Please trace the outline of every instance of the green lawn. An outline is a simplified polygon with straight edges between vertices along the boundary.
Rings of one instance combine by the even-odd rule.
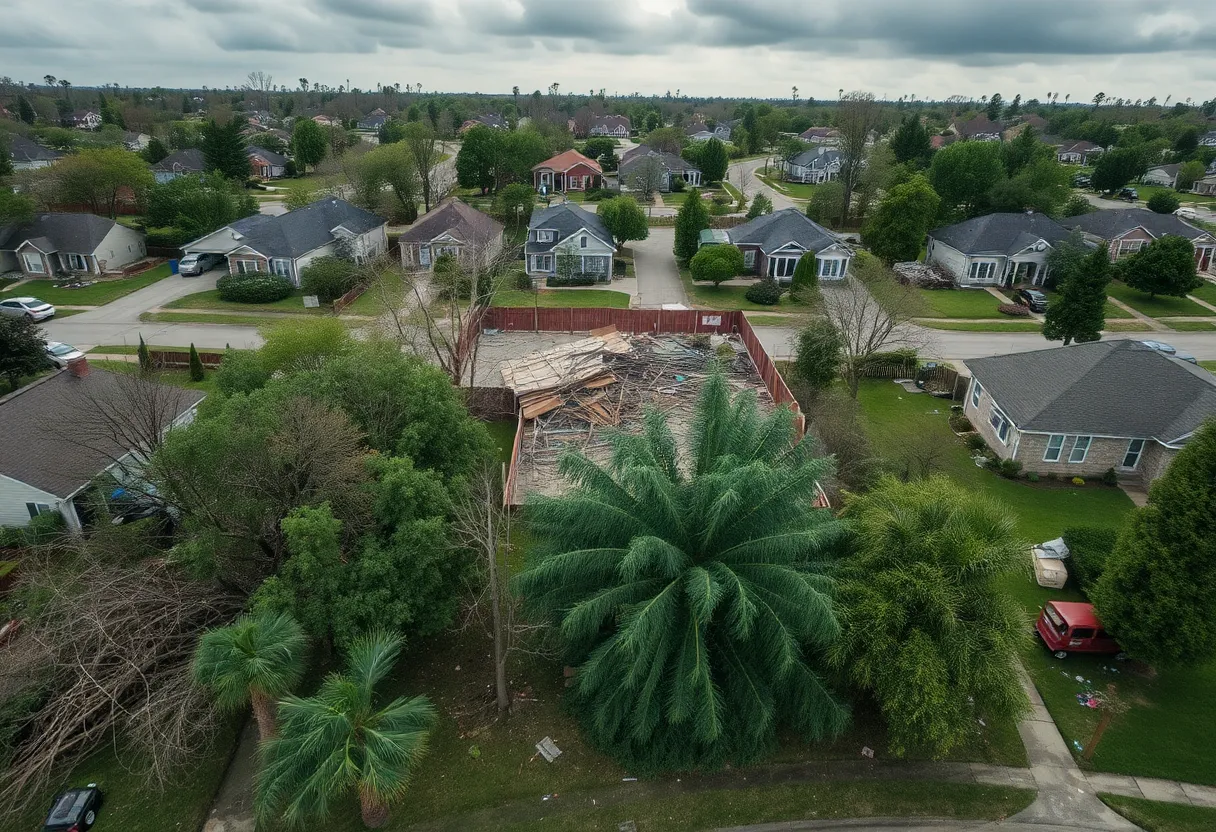
[[[1040,332],[1041,324],[1035,321],[1021,320],[1012,320],[1008,322],[990,321],[943,321],[921,320],[917,322],[920,326],[932,329],[958,331],[991,332],[1005,333],[1014,332]]]
[[[923,301],[924,309],[920,316],[927,317],[954,318],[996,318],[1000,316],[998,309],[1000,302],[988,292],[981,289],[946,289],[940,290],[918,289],[917,293]]]
[[[380,283],[372,285],[350,304],[342,310],[341,315],[369,316],[378,316],[386,312],[388,304],[393,304],[399,309],[404,307],[408,295],[412,297],[414,291],[406,285],[404,275],[399,272],[388,272]]]
[[[765,175],[757,173],[756,177],[780,193],[792,199],[810,200],[818,186],[811,184],[781,181],[776,174],[770,175]]]
[[[1105,322],[1104,330],[1110,332],[1147,332],[1152,331],[1152,327],[1148,324],[1137,320],[1114,320]]]
[[[170,385],[211,393],[215,393],[215,370],[206,370],[203,381],[195,382],[190,380],[188,368],[163,370],[155,374],[156,379]],[[114,372],[135,374],[139,372],[139,364],[134,362],[103,360],[95,360],[90,362],[93,366]]]
[[[158,312],[140,314],[140,320],[145,322],[198,323],[218,324],[234,326],[259,326],[307,316],[277,315],[232,315],[210,314],[206,312]]]
[[[1109,794],[1100,794],[1101,799],[1112,808],[1147,832],[1211,832],[1216,829],[1216,808],[1210,808],[1175,804]]]
[[[74,289],[54,288],[54,280],[32,280],[21,285],[18,290],[22,296],[29,295],[54,305],[101,306],[170,276],[169,265],[166,263],[132,277],[108,279],[96,282],[89,286]]]
[[[87,350],[85,354],[134,355],[138,354],[138,345],[100,345]],[[185,352],[189,351],[189,346],[170,346],[148,345],[149,350],[172,351],[180,351]],[[225,350],[210,348],[195,348],[198,353],[207,353],[222,354]]]
[[[505,464],[509,463],[514,444],[516,431],[518,426],[516,420],[505,420],[484,423],[498,452],[498,461]]]
[[[1199,317],[1216,316],[1216,312],[1206,308],[1186,298],[1172,297],[1159,295],[1154,297],[1131,288],[1117,280],[1109,283],[1108,294],[1149,317],[1172,317],[1176,316]]]
[[[1211,304],[1216,304],[1216,283],[1208,280],[1204,280],[1201,286],[1189,294]]]
[[[1108,300],[1104,305],[1104,318],[1107,320],[1134,320],[1133,315],[1120,307],[1112,303]]]
[[[1146,203],[1154,195],[1158,193],[1168,193],[1178,198],[1184,204],[1193,203],[1203,205],[1211,205],[1216,203],[1216,198],[1209,196],[1190,193],[1180,193],[1169,187],[1148,185],[1135,185],[1141,202]]]
[[[628,308],[630,300],[628,293],[609,290],[581,289],[577,290],[557,289],[542,289],[538,291],[520,290],[502,290],[494,294],[492,305],[498,307],[531,307],[536,306],[548,308],[562,307],[609,308]]]
[[[1216,323],[1207,321],[1167,321],[1162,322],[1172,329],[1179,331],[1211,331],[1216,328]]]
[[[748,314],[747,319],[752,326],[764,326],[794,328],[801,328],[809,322],[811,316],[803,315],[778,315]]]
[[[317,308],[306,308],[303,304],[303,292],[297,288],[287,298],[269,303],[245,303],[220,300],[219,290],[210,290],[185,296],[166,304],[165,308],[176,309],[224,310],[238,312],[278,312],[317,315],[329,314],[331,310],[329,305],[325,304]]]
[[[685,291],[693,306],[704,309],[719,310],[736,310],[763,312],[781,311],[802,312],[809,311],[806,306],[793,302],[787,294],[783,295],[780,304],[773,306],[754,303],[746,299],[746,293],[749,287],[724,285],[716,286],[712,284],[693,282],[690,271],[681,267],[680,274]]]
[[[1199,361],[1199,365],[1207,370],[1216,372],[1216,360],[1207,360],[1203,361]]]

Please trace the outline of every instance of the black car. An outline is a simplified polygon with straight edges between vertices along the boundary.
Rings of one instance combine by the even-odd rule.
[[[70,789],[60,794],[55,798],[43,828],[43,832],[85,832],[93,826],[103,798],[102,792],[93,783],[86,787]]]
[[[1035,312],[1045,312],[1047,308],[1047,298],[1045,294],[1035,289],[1020,289],[1015,294],[1014,298],[1015,302],[1026,306],[1031,310]]]
[[[1091,177],[1082,174],[1078,174],[1072,178],[1072,186],[1078,188],[1088,188],[1091,184]]]
[[[1121,199],[1134,202],[1138,200],[1138,192],[1135,188],[1125,187],[1118,192],[1118,198]]]

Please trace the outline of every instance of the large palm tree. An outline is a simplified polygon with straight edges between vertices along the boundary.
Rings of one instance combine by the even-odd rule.
[[[577,487],[565,496],[530,500],[525,513],[538,542],[517,586],[534,608],[558,625],[571,663],[577,665],[574,699],[590,737],[635,770],[684,768],[751,759],[773,744],[779,727],[790,727],[809,740],[836,734],[847,717],[814,669],[816,654],[839,635],[823,561],[842,529],[827,511],[812,507],[817,481],[829,472],[830,462],[812,455],[810,443],[794,443],[792,414],[784,408],[762,418],[750,392],[731,398],[725,377],[714,373],[701,393],[684,461],[665,417],[649,411],[642,435],[615,435],[612,462],[603,468],[576,454],[563,457],[560,470]]]
[[[286,613],[274,615],[243,616],[231,625],[210,630],[201,637],[193,667],[195,680],[213,691],[220,707],[229,710],[239,710],[251,705],[263,740],[273,735],[275,730],[276,699],[290,692],[305,670],[307,641],[301,626]]]
[[[390,805],[403,797],[413,771],[426,752],[428,734],[436,722],[436,712],[426,697],[397,698],[384,707],[376,708],[374,688],[390,671],[401,649],[401,638],[375,634],[357,639],[349,651],[345,673],[328,675],[316,695],[308,698],[289,696],[280,701],[281,733],[262,744],[264,767],[256,785],[255,808],[261,822],[279,819],[294,827],[325,816],[332,801],[354,790],[358,794],[364,824],[376,829],[388,821]]]
[[[855,524],[855,554],[841,565],[839,602],[844,634],[831,656],[859,687],[874,696],[886,719],[893,754],[924,750],[938,757],[975,735],[978,719],[1013,721],[1029,704],[1020,682],[1018,656],[1028,637],[1029,623],[1019,604],[998,584],[1001,578],[1025,567],[1027,545],[1019,539],[1008,509],[941,476],[907,484],[889,478],[865,495],[849,501],[845,514]]]

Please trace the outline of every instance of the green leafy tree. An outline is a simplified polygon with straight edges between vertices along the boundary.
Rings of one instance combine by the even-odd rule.
[[[818,261],[813,253],[805,253],[798,261],[791,279],[790,291],[793,296],[800,297],[812,294],[818,290]]]
[[[492,192],[497,185],[499,168],[502,164],[503,150],[503,141],[500,132],[483,125],[479,125],[472,128],[465,133],[455,161],[458,184],[464,188],[478,188],[483,194]]]
[[[8,380],[10,391],[15,391],[18,387],[22,377],[33,375],[49,367],[49,363],[45,352],[45,340],[37,323],[25,317],[0,316],[0,374]]]
[[[1055,156],[1052,148],[1040,141],[1033,127],[1028,125],[1011,141],[1001,145],[1003,152],[1006,170],[1009,176],[1014,177],[1035,160]]]
[[[901,164],[912,163],[921,168],[928,167],[933,154],[933,150],[929,133],[922,123],[919,115],[913,113],[901,121],[900,125],[890,140],[890,145],[897,163]]]
[[[205,167],[208,172],[218,172],[228,179],[244,181],[250,177],[251,171],[249,160],[246,154],[246,143],[241,131],[244,126],[243,121],[235,117],[222,125],[212,118],[201,130],[201,140],[200,147],[203,153]]]
[[[173,227],[181,230],[186,239],[196,239],[212,232],[240,218],[257,214],[257,203],[246,191],[242,185],[226,179],[217,172],[201,176],[178,177],[163,183],[154,183],[148,193],[145,216],[148,226],[154,228]]]
[[[1181,165],[1177,174],[1176,185],[1177,190],[1182,191],[1188,191],[1193,187],[1196,182],[1204,177],[1206,173],[1206,169],[1203,162],[1195,160],[1191,160]]]
[[[25,96],[18,96],[17,102],[18,114],[19,119],[26,124],[31,125],[35,123],[37,117],[33,107]]]
[[[11,224],[23,224],[32,220],[36,212],[36,205],[33,199],[27,194],[14,192],[10,187],[0,187],[0,226],[5,226]]]
[[[260,739],[264,742],[275,735],[277,699],[290,693],[300,681],[306,667],[307,640],[299,624],[288,615],[264,615],[244,615],[230,625],[209,630],[200,638],[192,669],[196,682],[214,693],[217,703],[224,711],[239,711],[251,706],[258,726]]]
[[[1119,260],[1116,266],[1117,276],[1129,286],[1151,296],[1162,295],[1182,297],[1202,285],[1202,279],[1197,275],[1194,248],[1190,241],[1182,237],[1166,234],[1128,257]]]
[[[6,177],[12,175],[13,169],[12,158],[10,148],[10,141],[6,133],[0,132],[0,178]],[[12,190],[9,188],[4,188],[4,190]]]
[[[839,228],[843,224],[844,218],[843,202],[845,190],[843,184],[836,180],[832,180],[817,186],[810,199],[805,210],[807,216],[816,222],[826,226]]]
[[[149,349],[143,338],[142,333],[139,336],[139,344],[137,348],[137,356],[140,369],[145,374],[150,373],[155,369],[150,354]]]
[[[645,213],[636,200],[628,196],[621,196],[602,201],[599,205],[597,213],[612,234],[614,239],[618,245],[631,241],[648,239],[649,233],[649,225]]]
[[[310,118],[298,118],[293,127],[291,139],[292,153],[297,164],[303,169],[309,166],[315,169],[325,157],[329,147],[329,141],[322,127]]]
[[[1147,170],[1148,165],[1142,150],[1136,147],[1130,148],[1117,147],[1103,153],[1096,163],[1091,178],[1091,183],[1095,189],[1109,192],[1119,190],[1133,180],[1143,175]]]
[[[1046,340],[1062,340],[1065,346],[1074,341],[1087,342],[1099,340],[1105,322],[1104,318],[1108,287],[1112,272],[1107,246],[1103,244],[1099,249],[1086,256],[1072,269],[1056,277],[1057,294],[1047,309],[1043,331]]]
[[[1067,169],[1052,156],[1037,158],[1024,167],[1015,177],[999,180],[988,194],[988,206],[992,211],[1018,212],[1028,209],[1055,216],[1072,193],[1070,185],[1071,178]]]
[[[193,343],[191,343],[189,353],[189,376],[192,382],[200,382],[204,380],[205,376],[205,371],[200,357]]]
[[[587,140],[581,151],[584,155],[600,163],[604,170],[616,170],[616,158],[615,151],[617,146],[615,139],[604,137],[595,137]]]
[[[708,211],[699,191],[694,190],[686,199],[676,215],[674,253],[677,259],[685,262],[690,261],[697,252],[700,242],[700,232],[710,227]]]
[[[830,321],[822,318],[815,318],[799,332],[794,361],[794,367],[797,377],[814,389],[821,390],[829,387],[840,374],[840,367],[843,344],[840,333]]]
[[[1180,450],[1163,475],[1151,484],[1147,506],[1133,510],[1090,597],[1103,623],[1130,655],[1163,666],[1200,666],[1216,656],[1216,448],[1216,422],[1209,420]]]
[[[312,185],[310,180],[297,180],[290,183],[286,188],[287,194],[284,200],[284,206],[289,210],[295,210],[307,206],[318,199],[319,191]]]
[[[357,279],[358,270],[353,262],[332,256],[323,256],[312,261],[300,272],[300,285],[305,294],[317,296],[321,302],[331,303],[353,288]]]
[[[1099,209],[1082,195],[1077,194],[1068,198],[1060,210],[1060,215],[1065,218],[1078,216],[1094,212]]]
[[[1004,507],[941,476],[907,484],[888,477],[866,495],[849,500],[846,513],[855,531],[855,554],[842,564],[839,604],[844,635],[831,651],[834,662],[858,687],[874,695],[885,717],[892,753],[900,755],[923,749],[935,757],[943,756],[973,736],[977,719],[1012,723],[1030,708],[1019,678],[1019,654],[1028,641],[1029,621],[1000,582],[1022,569],[1027,545],[1017,537],[1013,515]]]
[[[889,264],[901,261],[917,260],[926,235],[938,213],[941,200],[924,176],[918,174],[906,183],[893,187],[880,202],[863,232],[863,241],[872,252]]]
[[[517,229],[525,227],[530,220],[536,201],[536,193],[530,184],[518,183],[513,183],[500,190],[495,199],[498,215],[505,223]]]
[[[935,153],[929,171],[930,184],[941,199],[938,222],[953,222],[986,213],[989,195],[994,187],[1006,177],[1000,142],[986,142],[964,141],[949,145]]]
[[[316,695],[306,698],[289,696],[280,701],[281,733],[262,745],[263,770],[256,784],[254,805],[259,825],[280,821],[294,829],[326,819],[334,802],[353,794],[358,796],[363,824],[377,829],[387,823],[392,805],[403,800],[412,776],[426,754],[429,734],[438,718],[427,697],[397,698],[382,707],[377,707],[375,687],[389,675],[401,651],[400,639],[374,633],[358,640],[348,652],[345,672],[327,675]]]
[[[989,120],[994,121],[999,121],[1003,112],[1004,106],[1002,97],[1000,93],[994,93],[988,101],[985,112]]]
[[[391,198],[389,211],[395,219],[410,224],[418,218],[418,207],[421,197],[419,178],[413,153],[406,142],[399,142],[376,148],[362,155],[353,166],[354,201],[371,211],[380,210],[387,196]]]
[[[702,247],[692,258],[689,265],[693,280],[700,281],[712,281],[716,286],[725,281],[737,277],[743,273],[745,269],[743,253],[737,246],[720,244]]]
[[[143,159],[150,164],[155,164],[169,155],[169,150],[159,138],[153,137],[149,139],[148,145],[139,152]]]
[[[562,458],[561,471],[577,488],[562,497],[533,497],[526,515],[537,544],[516,583],[530,606],[559,629],[568,663],[577,667],[571,700],[593,742],[636,771],[709,767],[750,760],[774,746],[778,732],[790,730],[809,740],[835,736],[847,717],[816,670],[815,653],[830,646],[839,633],[830,602],[831,582],[820,568],[840,530],[828,512],[811,507],[817,483],[829,473],[829,461],[812,456],[811,443],[794,444],[792,413],[783,408],[762,419],[750,392],[731,398],[726,378],[717,372],[708,379],[697,404],[687,465],[680,465],[676,442],[663,414],[650,411],[642,435],[617,434],[611,464],[605,469],[576,453]]]
[[[726,175],[730,160],[725,144],[717,138],[712,138],[703,143],[699,156],[698,165],[701,171],[705,182],[721,182]]]
[[[653,150],[680,155],[689,141],[683,129],[674,127],[660,127],[649,132],[644,143]]]
[[[1181,206],[1181,201],[1177,195],[1168,191],[1160,191],[1153,194],[1146,202],[1146,207],[1153,212],[1160,214],[1172,214]]]
[[[758,193],[753,197],[751,205],[747,210],[746,218],[750,220],[767,214],[771,214],[773,210],[773,205],[771,199],[763,193]]]
[[[137,202],[142,202],[156,181],[147,165],[139,155],[120,148],[90,148],[66,156],[43,174],[50,180],[55,202],[87,205],[91,212],[112,218],[117,215],[118,205],[132,192]]]

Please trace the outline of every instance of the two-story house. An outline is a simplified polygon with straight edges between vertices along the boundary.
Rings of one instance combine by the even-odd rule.
[[[961,287],[1010,286],[1019,283],[1042,285],[1049,275],[1048,257],[1054,245],[1068,237],[1069,230],[1042,213],[993,213],[929,231],[925,263],[938,264],[953,276],[956,284]]]
[[[529,275],[542,278],[568,274],[594,275],[604,283],[612,280],[612,262],[616,247],[612,234],[596,213],[583,210],[573,203],[565,202],[546,208],[538,208],[532,213],[525,247],[526,269]]]
[[[1216,265],[1216,236],[1186,222],[1173,214],[1160,214],[1140,208],[1102,210],[1063,219],[1060,223],[1067,229],[1081,231],[1087,239],[1095,243],[1107,242],[1112,260],[1116,261],[1134,253],[1155,240],[1166,235],[1181,236],[1191,241],[1195,249],[1196,269],[1201,272],[1212,271]]]
[[[619,115],[603,115],[594,117],[587,131],[589,136],[596,137],[628,138],[631,133],[631,121],[628,117]]]

